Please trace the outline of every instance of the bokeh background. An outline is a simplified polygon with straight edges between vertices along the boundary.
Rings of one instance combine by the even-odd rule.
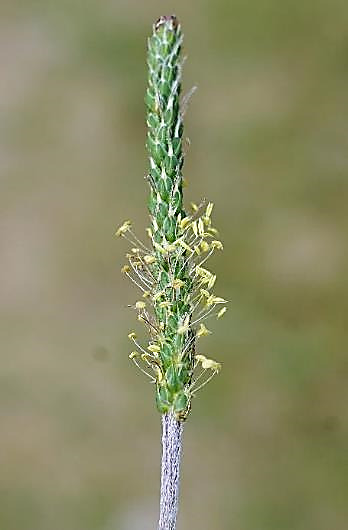
[[[191,142],[184,171],[189,182],[187,201],[206,197],[216,203],[215,220],[226,248],[210,264],[218,272],[217,293],[229,299],[229,311],[206,340],[204,352],[223,362],[222,374],[201,393],[186,428],[179,525],[180,530],[346,530],[348,523],[348,362],[346,349],[348,297],[347,269],[348,83],[348,4],[340,0],[203,0],[199,1],[69,0],[2,0],[0,26],[0,172],[1,176],[0,419],[0,529],[13,530],[151,530],[157,525],[160,419],[153,404],[153,389],[130,364],[127,332],[137,326],[133,313],[127,307],[138,295],[119,272],[128,246],[113,237],[116,226],[130,217],[142,236],[147,225],[144,139],[145,41],[153,22],[160,14],[176,12],[185,31],[185,89],[199,85],[187,114],[186,133]]]

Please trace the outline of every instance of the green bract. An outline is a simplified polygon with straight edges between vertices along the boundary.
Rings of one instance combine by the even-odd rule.
[[[121,270],[142,290],[144,302],[138,301],[134,306],[140,320],[146,325],[150,336],[148,345],[139,345],[134,332],[128,335],[138,349],[130,354],[130,359],[156,384],[156,401],[158,409],[161,413],[173,412],[178,420],[185,420],[190,410],[192,395],[209,381],[220,368],[220,364],[200,354],[196,355],[196,343],[198,338],[211,334],[201,321],[210,315],[222,316],[226,309],[220,306],[226,301],[211,292],[217,277],[202,266],[215,250],[222,250],[222,243],[215,239],[217,232],[211,225],[212,203],[197,205],[192,204],[193,214],[187,215],[183,207],[183,184],[182,171],[184,159],[182,147],[183,135],[183,112],[180,105],[182,63],[180,58],[182,42],[181,28],[175,16],[164,16],[158,20],[148,41],[148,84],[145,100],[147,111],[147,148],[149,159],[149,173],[147,178],[150,186],[149,209],[152,227],[147,229],[150,242],[149,248],[132,233],[131,222],[125,221],[115,234],[127,238],[134,246],[127,255],[128,263]]]

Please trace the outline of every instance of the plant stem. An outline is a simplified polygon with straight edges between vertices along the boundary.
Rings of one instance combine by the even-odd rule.
[[[177,421],[173,413],[162,414],[162,452],[161,475],[160,512],[158,530],[175,530],[178,508],[180,473],[180,464],[182,448],[183,422]]]

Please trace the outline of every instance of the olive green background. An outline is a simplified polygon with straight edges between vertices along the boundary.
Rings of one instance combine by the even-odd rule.
[[[160,417],[154,408],[153,389],[128,361],[130,346],[126,333],[139,326],[128,306],[139,294],[119,273],[128,246],[112,236],[118,224],[130,217],[141,236],[148,225],[144,115],[145,43],[153,21],[161,14],[176,12],[185,32],[185,91],[198,84],[187,114],[186,135],[191,139],[185,166],[187,202],[205,197],[217,204],[214,217],[226,250],[212,259],[210,267],[219,274],[215,294],[229,298],[229,310],[221,321],[209,323],[215,334],[202,340],[202,352],[224,363],[222,373],[196,398],[186,429],[178,530],[346,530],[348,522],[348,418],[347,299],[348,49],[348,3],[338,0],[221,0],[183,1],[86,0],[36,1],[5,0],[1,4],[0,31],[0,236],[1,240],[0,309],[0,530],[148,530],[156,528],[158,498]]]

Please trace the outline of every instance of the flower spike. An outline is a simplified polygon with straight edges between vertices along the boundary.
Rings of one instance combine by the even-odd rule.
[[[202,321],[209,316],[223,317],[227,307],[218,310],[219,305],[227,303],[224,298],[216,296],[211,291],[216,283],[216,276],[203,266],[212,254],[223,249],[222,242],[216,239],[218,232],[212,225],[213,202],[191,203],[192,213],[187,214],[183,202],[183,169],[184,161],[183,138],[183,119],[188,98],[181,100],[181,82],[182,66],[181,51],[183,36],[176,16],[163,16],[153,25],[153,32],[148,41],[148,84],[145,99],[147,114],[147,139],[146,144],[149,162],[149,169],[146,179],[150,187],[148,207],[152,225],[146,229],[149,242],[145,245],[132,231],[131,222],[127,220],[116,230],[116,235],[128,239],[131,244],[127,265],[123,266],[122,271],[141,291],[146,301],[139,300],[133,305],[137,310],[139,320],[145,324],[150,336],[148,344],[142,347],[138,342],[134,331],[127,335],[139,351],[131,352],[130,359],[155,383],[157,408],[162,414],[172,412],[178,421],[184,421],[190,412],[192,396],[210,380],[222,368],[219,363],[196,353],[197,339],[211,334]]]

